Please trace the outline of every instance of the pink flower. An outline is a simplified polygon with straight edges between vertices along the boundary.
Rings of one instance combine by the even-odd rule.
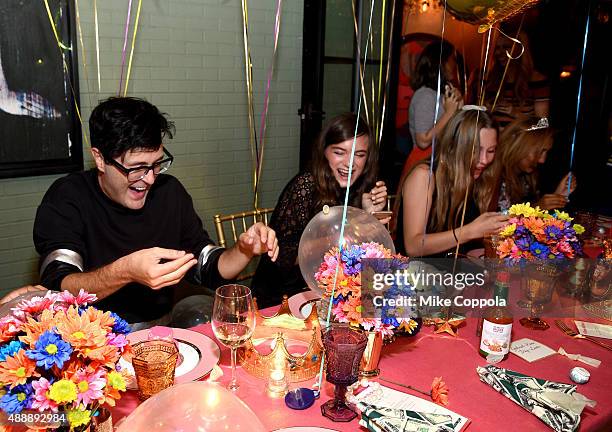
[[[81,306],[93,303],[97,300],[97,296],[94,294],[90,294],[81,289],[76,297],[68,291],[64,291],[59,294],[59,300],[70,305]]]
[[[112,345],[116,347],[121,350],[127,345],[130,343],[124,334],[119,334],[109,333],[107,336],[107,341],[109,345]]]
[[[33,297],[30,299],[21,301],[13,310],[16,316],[22,316],[21,313],[25,314],[36,315],[47,309],[52,309],[53,304],[55,303],[57,294],[56,293],[48,292],[44,297],[38,296]]]
[[[32,408],[41,411],[41,412],[50,410],[54,412],[58,412],[58,405],[52,400],[48,398],[48,394],[51,384],[46,378],[42,377],[40,379],[32,382],[32,386],[35,392],[32,401]]]
[[[98,400],[103,399],[104,395],[103,390],[106,384],[106,380],[103,376],[105,372],[99,368],[94,374],[88,374],[85,370],[81,369],[74,375],[73,380],[77,386],[77,403],[83,403],[86,407],[92,402]]]
[[[339,301],[332,309],[332,313],[335,318],[341,323],[346,323],[349,321],[343,309],[343,308],[345,301]],[[325,314],[327,314],[327,311],[324,311]]]

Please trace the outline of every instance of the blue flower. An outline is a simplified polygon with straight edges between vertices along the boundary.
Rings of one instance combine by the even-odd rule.
[[[72,352],[73,351],[71,345],[63,340],[60,336],[50,331],[45,331],[36,342],[34,350],[27,350],[26,355],[31,359],[36,361],[37,366],[41,366],[48,370],[54,365],[61,369],[64,363],[69,359]]]
[[[530,248],[530,252],[535,256],[538,258],[542,259],[546,259],[548,256],[550,250],[547,246],[538,242],[534,242],[531,246]]]
[[[349,275],[353,275],[358,274],[361,270],[361,259],[364,253],[364,252],[360,247],[356,245],[352,245],[347,249],[342,249],[341,254],[341,259],[345,264],[345,274]]]
[[[23,347],[22,343],[18,341],[11,341],[11,342],[5,345],[0,348],[0,361],[5,361],[7,356],[8,357],[12,356],[15,354]]]
[[[120,316],[113,312],[109,313],[114,320],[114,324],[112,328],[113,332],[117,334],[127,334],[131,332],[131,328],[129,324],[123,319]]]
[[[27,383],[22,385],[19,385],[8,391],[0,400],[0,407],[6,414],[13,414],[20,413],[23,409],[27,409],[31,407],[33,389],[31,383]]]
[[[544,230],[544,232],[548,239],[557,240],[561,239],[563,235],[561,230],[558,228],[554,226],[547,226]]]

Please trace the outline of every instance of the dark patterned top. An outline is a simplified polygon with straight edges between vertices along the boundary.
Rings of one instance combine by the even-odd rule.
[[[283,294],[290,296],[306,290],[306,284],[301,274],[298,263],[298,247],[303,232],[310,220],[323,208],[317,195],[315,180],[312,174],[306,171],[294,177],[285,187],[281,194],[270,221],[269,226],[275,230],[279,245],[279,255],[276,262],[272,262],[267,255],[262,255],[251,285],[253,296],[257,298],[258,307],[263,308],[281,303]],[[361,207],[359,200],[354,196],[349,196],[350,205]],[[335,202],[325,203],[331,205],[341,205],[345,188]]]

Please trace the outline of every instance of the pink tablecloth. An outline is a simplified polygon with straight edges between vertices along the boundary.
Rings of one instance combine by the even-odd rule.
[[[469,320],[460,330],[458,339],[447,335],[434,335],[431,328],[425,328],[414,338],[400,338],[391,345],[384,347],[380,365],[382,377],[424,389],[428,389],[434,376],[442,376],[449,388],[449,404],[448,408],[473,420],[467,430],[471,432],[482,431],[542,431],[551,430],[538,419],[479,380],[475,367],[487,364],[477,353],[478,339],[475,332],[476,320]],[[513,339],[528,337],[546,344],[556,350],[562,345],[567,352],[581,354],[602,360],[600,368],[594,368],[559,355],[554,355],[533,363],[529,363],[513,355],[498,366],[545,379],[570,383],[568,375],[571,367],[582,366],[591,372],[591,379],[587,384],[578,386],[578,391],[598,403],[594,409],[587,408],[583,413],[580,431],[612,431],[612,352],[586,341],[572,339],[553,326],[545,332],[525,329],[515,320]],[[284,406],[284,401],[267,397],[264,391],[265,383],[238,369],[241,386],[238,396],[251,407],[269,431],[290,426],[319,426],[341,431],[362,431],[355,420],[349,424],[333,423],[320,415],[320,404],[331,398],[333,388],[327,383],[319,401],[312,407],[304,411],[294,411]],[[136,407],[138,402],[134,392],[129,392],[113,411],[115,421],[129,413]],[[220,364],[225,374],[220,382],[225,383],[229,376],[229,350],[221,348],[222,355]],[[202,325],[194,329],[214,339],[210,325]],[[411,392],[401,387],[385,384],[398,390]],[[303,386],[310,386],[311,382],[304,382]]]

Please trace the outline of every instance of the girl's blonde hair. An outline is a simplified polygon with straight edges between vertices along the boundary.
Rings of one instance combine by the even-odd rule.
[[[537,192],[537,171],[530,173],[522,173],[520,167],[520,161],[526,158],[531,154],[539,155],[543,149],[552,146],[553,130],[548,127],[537,128],[540,117],[526,117],[512,122],[505,128],[500,137],[498,153],[493,169],[501,180],[505,181],[506,192],[511,203],[521,202],[525,197],[525,181],[530,191]]]

